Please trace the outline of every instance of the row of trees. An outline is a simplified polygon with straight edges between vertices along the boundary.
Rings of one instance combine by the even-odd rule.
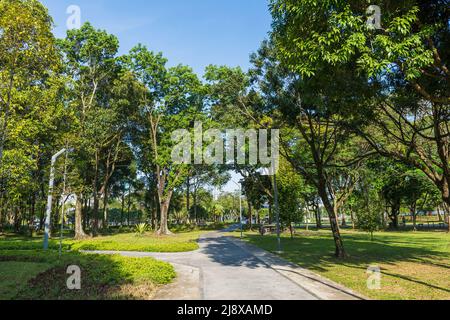
[[[378,1],[383,13],[380,30],[367,25],[366,1],[272,0],[270,6],[274,21],[271,35],[251,57],[252,67],[248,72],[225,66],[208,66],[202,79],[186,66],[168,67],[164,56],[138,44],[126,55],[118,56],[118,38],[88,24],[68,32],[65,39],[55,39],[51,33],[52,21],[46,9],[36,0],[3,0],[0,4],[0,209],[0,229],[5,221],[21,226],[43,218],[50,157],[53,153],[64,147],[73,149],[67,160],[58,162],[56,197],[71,194],[76,196],[75,237],[84,238],[86,228],[96,235],[100,228],[108,228],[109,204],[120,201],[123,213],[133,194],[137,194],[152,226],[161,234],[169,234],[169,213],[175,222],[200,222],[207,218],[218,221],[225,217],[236,217],[236,205],[230,206],[230,194],[214,199],[204,188],[224,185],[232,169],[242,176],[245,213],[252,229],[252,216],[259,220],[263,211],[273,220],[277,197],[281,219],[287,225],[300,221],[308,211],[314,215],[320,228],[322,211],[326,212],[332,231],[338,258],[346,256],[338,219],[349,214],[354,225],[371,230],[374,224],[386,224],[386,214],[395,228],[402,207],[409,208],[415,220],[418,211],[440,208],[448,216],[450,207],[449,86],[448,82],[449,10],[444,1]],[[280,168],[275,178],[261,175],[261,167],[247,164],[207,165],[176,164],[172,158],[173,132],[179,128],[194,133],[196,122],[202,122],[204,128],[280,129]],[[276,180],[278,195],[273,191]]]
[[[274,20],[271,36],[252,57],[253,68],[247,75],[235,69],[224,68],[216,71],[213,78],[219,94],[212,115],[225,122],[231,117],[229,124],[238,123],[248,127],[281,128],[282,156],[288,163],[279,175],[286,178],[292,169],[303,183],[309,185],[327,212],[336,245],[336,256],[345,257],[345,251],[337,221],[340,213],[354,203],[367,212],[374,211],[380,218],[388,208],[393,227],[398,226],[398,216],[402,205],[408,205],[415,218],[418,207],[436,208],[440,204],[448,214],[450,205],[450,130],[448,54],[450,15],[447,1],[378,1],[383,14],[380,29],[374,29],[372,24],[367,23],[367,1],[349,1],[273,0],[270,6]],[[273,197],[263,178],[259,180],[250,168],[238,168],[246,181],[253,180],[259,187],[258,195],[265,194],[270,202]],[[288,194],[280,203],[298,208],[293,199],[297,199],[298,179],[288,179]],[[296,211],[286,208],[285,213]]]
[[[122,200],[122,212],[132,194],[145,189],[143,198],[154,227],[162,234],[168,234],[168,211],[175,190],[183,186],[189,176],[194,180],[194,205],[199,182],[207,173],[184,165],[176,165],[171,162],[172,133],[175,129],[189,127],[193,121],[209,120],[205,111],[207,93],[204,85],[190,67],[184,66],[167,67],[167,61],[162,54],[153,52],[139,44],[126,55],[118,56],[119,42],[116,37],[87,23],[77,30],[68,30],[66,39],[55,39],[51,31],[54,24],[46,9],[38,0],[5,0],[0,3],[0,54],[1,78],[0,107],[0,231],[5,222],[13,223],[17,230],[26,223],[30,228],[37,218],[43,221],[51,155],[64,147],[73,150],[64,161],[58,161],[55,199],[70,194],[75,196],[75,231],[77,239],[85,237],[84,229],[89,228],[95,237],[100,228],[108,228],[108,207],[112,196]],[[215,178],[204,182],[218,183],[224,173],[207,174]],[[54,210],[56,216],[59,211],[59,200]]]
[[[291,140],[286,145],[286,156],[297,170],[315,186],[330,217],[336,246],[336,255],[343,258],[345,251],[334,219],[341,207],[364,179],[357,173],[374,157],[382,156],[388,162],[400,163],[409,169],[422,172],[439,192],[447,211],[450,204],[450,149],[449,112],[450,92],[448,63],[449,59],[450,14],[448,1],[375,1],[383,13],[380,28],[376,29],[367,20],[367,1],[344,1],[274,0],[270,4],[274,20],[271,41],[263,51],[260,65],[273,71],[266,72],[265,88],[270,87],[268,96],[291,124],[304,142],[300,147],[306,149],[299,154],[292,153]],[[414,202],[420,192],[412,190],[409,196],[410,202]],[[306,161],[298,161],[304,151],[310,153]],[[394,174],[400,180],[401,172],[394,170]],[[366,201],[367,207],[377,203]],[[392,214],[395,224],[396,208]],[[377,185],[369,184],[372,189]]]

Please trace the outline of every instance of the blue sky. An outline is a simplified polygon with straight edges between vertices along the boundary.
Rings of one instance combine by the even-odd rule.
[[[162,51],[169,60],[169,65],[175,65],[181,63],[189,65],[201,76],[205,67],[210,64],[240,66],[245,69],[249,67],[249,55],[256,50],[270,29],[271,20],[267,0],[123,0],[40,0],[48,7],[56,25],[55,34],[59,37],[64,37],[66,32],[66,22],[69,16],[66,11],[70,5],[78,5],[81,10],[81,16],[82,22],[89,21],[97,28],[106,30],[119,38],[121,45],[121,53],[125,53],[135,45],[139,43],[145,44],[154,51]]]
[[[56,25],[54,32],[57,37],[64,37],[67,30],[66,23],[68,19],[67,8],[71,5],[80,6],[82,23],[88,21],[99,29],[103,29],[117,36],[121,45],[120,54],[126,54],[135,44],[142,43],[154,51],[162,51],[169,60],[169,65],[186,64],[190,66],[201,76],[206,66],[210,64],[236,66],[241,66],[244,70],[249,67],[249,55],[257,50],[262,40],[266,38],[271,26],[271,18],[268,8],[268,0],[112,0],[40,0],[48,7]],[[223,191],[231,191],[237,189],[234,183],[230,182]],[[241,179],[238,174],[233,174],[232,180],[237,182]]]

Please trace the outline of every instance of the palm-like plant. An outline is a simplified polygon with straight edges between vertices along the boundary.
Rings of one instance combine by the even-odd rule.
[[[145,234],[149,229],[149,226],[145,223],[141,223],[135,226],[135,231],[136,235],[141,236]]]

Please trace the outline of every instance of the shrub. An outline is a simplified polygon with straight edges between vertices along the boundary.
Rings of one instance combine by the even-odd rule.
[[[358,228],[369,233],[372,241],[374,240],[374,235],[373,237],[374,232],[379,231],[382,225],[380,210],[383,210],[379,206],[369,205],[366,210],[362,210],[357,213],[357,224]]]
[[[141,223],[135,226],[135,232],[137,236],[141,236],[145,234],[149,229],[149,226],[145,223]]]

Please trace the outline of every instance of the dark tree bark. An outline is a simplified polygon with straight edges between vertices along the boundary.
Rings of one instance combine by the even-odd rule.
[[[190,176],[187,177],[186,188],[187,188],[186,195],[186,207],[187,213],[189,216],[190,208],[190,190],[191,186],[190,181]]]
[[[390,220],[391,218],[392,225],[394,229],[398,229],[399,223],[398,224],[398,219],[400,211],[400,203],[395,203],[391,205],[391,213],[389,216]]]
[[[335,256],[339,258],[345,258],[346,254],[341,236],[338,222],[336,218],[337,216],[337,211],[335,207],[331,203],[326,192],[325,181],[321,181],[319,185],[318,191],[329,217],[330,223],[331,228],[335,244]]]
[[[342,227],[346,227],[347,225],[345,211],[343,210],[341,210],[342,222]]]
[[[252,206],[250,202],[251,201],[247,201],[248,205],[248,209],[249,213],[248,211],[249,226],[249,230],[252,231],[253,229],[253,223],[252,218],[253,220]]]
[[[108,218],[109,220],[108,213],[108,200],[109,202],[108,196],[109,196],[107,191],[104,192],[103,205],[103,229],[107,229],[109,225],[109,223]]]
[[[413,222],[413,230],[416,231],[417,231],[417,203],[418,202],[414,201],[411,207],[411,214]]]
[[[158,219],[158,203],[157,196],[155,193],[153,202],[154,204],[152,210],[152,226],[153,230],[155,230],[157,229]]]
[[[125,190],[123,190],[121,197],[121,212],[120,221],[120,225],[123,226],[124,219],[124,215],[125,199]]]
[[[351,221],[352,225],[352,229],[355,230],[356,226],[355,225],[355,214],[352,207],[350,207]]]
[[[272,204],[273,203],[269,202],[269,222],[268,220],[269,225],[272,224],[272,210],[273,212],[272,208]]]
[[[99,205],[98,184],[98,180],[99,158],[99,153],[97,150],[95,153],[95,169],[94,176],[92,184],[93,192],[93,211],[94,223],[92,229],[93,236],[96,236],[98,232],[98,225],[99,221],[98,217]]]
[[[3,228],[4,228],[3,224],[4,216],[4,211],[3,198],[1,194],[1,191],[0,194],[0,236],[3,232]]]
[[[127,225],[129,228],[130,224],[130,219],[131,203],[131,185],[129,185],[128,192],[128,198],[127,215]]]
[[[313,206],[315,211],[316,221],[316,225],[317,229],[321,229],[322,227],[322,220],[320,206],[318,199],[317,201],[314,201],[314,206]]]
[[[439,220],[439,222],[443,222],[445,221],[442,216],[441,210],[441,206],[440,205],[437,209],[438,216]]]
[[[95,191],[93,197],[93,206],[92,213],[94,217],[93,221],[92,230],[94,236],[96,236],[98,232],[98,227],[99,221],[98,217],[99,205],[99,201],[98,196]]]

